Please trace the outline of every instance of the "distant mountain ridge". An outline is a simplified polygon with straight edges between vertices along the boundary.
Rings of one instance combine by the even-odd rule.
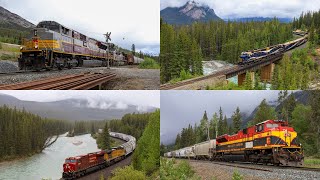
[[[69,99],[51,102],[44,102],[26,101],[20,100],[12,96],[6,95],[0,93],[0,106],[5,105],[19,109],[25,109],[25,110],[43,117],[54,119],[69,120],[95,120],[116,119],[120,119],[124,115],[128,113],[133,113],[152,112],[157,109],[151,106],[145,107],[140,107],[135,105],[120,103],[121,102],[109,101],[102,100],[96,101],[97,100],[92,101],[84,99]]]
[[[188,1],[186,4],[180,7],[168,7],[160,11],[160,15],[163,19],[166,22],[170,24],[178,24],[176,25],[190,24],[197,21],[206,22],[212,20],[223,20],[215,14],[214,10],[210,8],[211,7],[205,5],[201,5],[198,3],[194,1]]]
[[[223,19],[226,21],[244,22],[248,22],[253,21],[258,22],[271,21],[275,18],[270,17],[245,17],[241,18],[237,18],[227,19]],[[282,23],[288,23],[292,22],[293,19],[291,18],[276,18],[277,19]]]
[[[34,24],[30,22],[18,15],[14,13],[13,13],[6,9],[1,6],[0,7],[0,27],[14,28],[22,30],[25,29],[34,28],[35,26]]]

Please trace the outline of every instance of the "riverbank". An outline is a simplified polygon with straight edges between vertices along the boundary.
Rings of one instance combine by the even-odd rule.
[[[8,161],[0,163],[0,177],[4,179],[22,179],[26,180],[43,179],[60,179],[62,171],[62,166],[65,160],[65,158],[80,155],[98,151],[100,150],[97,147],[96,142],[91,136],[90,134],[80,136],[70,137],[63,136],[59,137],[57,141],[49,147],[42,151],[42,152],[26,158],[18,159],[12,161]],[[79,145],[72,144],[75,140],[83,142]]]

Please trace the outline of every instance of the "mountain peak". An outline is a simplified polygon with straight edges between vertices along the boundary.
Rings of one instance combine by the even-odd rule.
[[[1,6],[0,7],[0,23],[2,24],[6,24],[11,27],[24,28],[32,28],[36,26],[18,15],[14,13],[13,13],[6,9]]]
[[[161,16],[164,20],[165,21],[170,24],[190,24],[196,21],[204,21],[217,20],[221,20],[209,6],[201,4],[200,3],[193,0],[189,1],[184,5],[180,7],[168,7],[164,9],[160,12]]]

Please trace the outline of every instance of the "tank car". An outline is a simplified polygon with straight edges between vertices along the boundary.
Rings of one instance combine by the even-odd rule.
[[[210,159],[211,157],[210,149],[215,148],[216,144],[216,142],[214,138],[213,140],[202,142],[194,145],[194,150],[195,158],[198,159]]]

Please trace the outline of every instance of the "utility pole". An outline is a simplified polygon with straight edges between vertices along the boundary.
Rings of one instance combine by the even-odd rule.
[[[210,140],[210,136],[209,129],[210,125],[209,127],[209,121],[207,121],[207,138],[209,142]]]
[[[110,35],[111,37],[111,32],[108,33],[107,31],[107,33],[103,35],[106,37],[107,49],[107,69],[110,69],[109,58],[109,51],[110,53],[109,48],[110,48],[109,43],[109,39],[111,42],[111,38]]]

